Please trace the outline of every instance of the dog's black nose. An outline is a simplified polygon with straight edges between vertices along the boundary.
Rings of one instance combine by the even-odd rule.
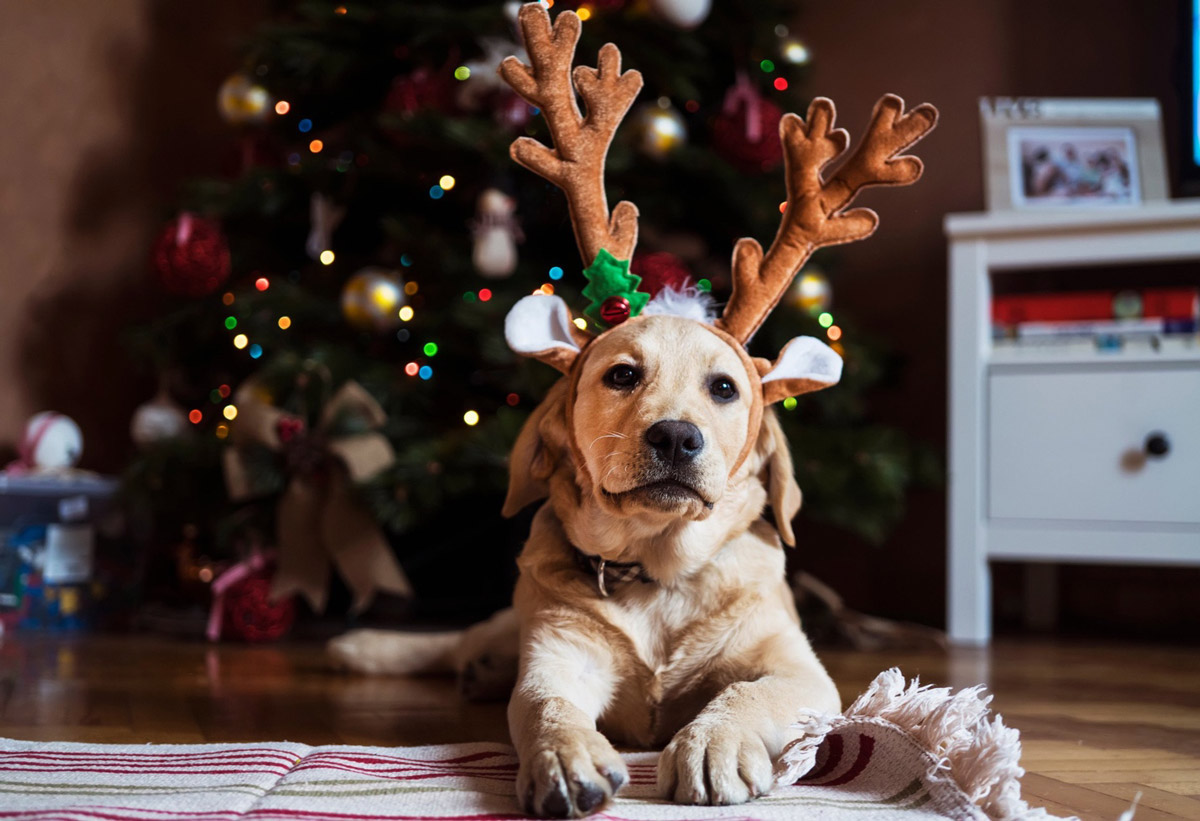
[[[680,420],[662,420],[651,426],[645,433],[645,439],[658,457],[669,464],[682,464],[692,460],[702,451],[704,439],[700,429],[692,423]]]

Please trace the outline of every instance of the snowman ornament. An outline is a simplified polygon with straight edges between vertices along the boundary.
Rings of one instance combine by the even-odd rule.
[[[506,278],[514,272],[517,264],[517,243],[524,239],[515,215],[515,200],[496,188],[487,188],[480,194],[477,207],[477,217],[472,226],[474,244],[472,256],[473,265],[480,275],[493,279]]]

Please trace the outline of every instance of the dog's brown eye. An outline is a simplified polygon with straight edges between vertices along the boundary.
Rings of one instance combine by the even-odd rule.
[[[716,399],[723,402],[730,401],[738,396],[738,392],[736,386],[729,377],[719,376],[712,380],[710,384],[710,394]]]
[[[621,364],[611,367],[604,377],[604,381],[610,388],[625,389],[634,387],[640,382],[641,374],[639,370],[627,364]]]

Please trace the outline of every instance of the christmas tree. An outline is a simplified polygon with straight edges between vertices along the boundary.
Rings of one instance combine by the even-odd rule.
[[[139,449],[124,482],[138,533],[161,560],[174,556],[164,547],[185,542],[219,568],[262,548],[279,548],[279,572],[319,610],[332,566],[345,580],[358,607],[368,603],[376,588],[411,596],[428,614],[471,616],[502,606],[511,590],[512,559],[527,523],[503,524],[498,514],[506,480],[505,458],[521,424],[554,378],[546,369],[518,361],[503,342],[503,317],[517,299],[532,292],[556,293],[598,317],[598,282],[631,292],[690,286],[728,296],[732,244],[741,235],[770,240],[778,226],[784,187],[778,125],[783,111],[806,111],[803,79],[810,49],[788,27],[794,4],[772,0],[668,0],[555,2],[586,19],[578,54],[590,61],[604,42],[619,42],[626,67],[640,70],[646,84],[609,152],[606,176],[610,200],[631,199],[641,210],[639,251],[627,268],[599,260],[583,276],[561,193],[511,160],[508,147],[522,134],[552,144],[539,112],[500,80],[496,66],[508,54],[523,56],[514,3],[292,2],[246,41],[243,64],[220,89],[219,104],[236,146],[236,171],[190,185],[152,252],[152,268],[178,303],[133,338],[136,353],[154,365],[163,390],[134,420]],[[772,354],[798,333],[825,337],[847,360],[839,388],[785,404],[782,413],[806,496],[804,513],[879,540],[902,513],[906,487],[930,470],[928,452],[870,418],[866,394],[888,369],[885,358],[833,310],[830,280],[811,265],[752,344],[751,352]]]

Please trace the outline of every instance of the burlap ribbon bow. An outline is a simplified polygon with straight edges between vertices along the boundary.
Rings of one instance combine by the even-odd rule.
[[[257,445],[285,455],[288,463],[287,484],[275,510],[279,562],[272,584],[272,598],[298,593],[304,596],[315,611],[322,612],[326,606],[331,563],[353,593],[356,612],[366,608],[378,589],[406,596],[412,589],[373,516],[353,495],[352,484],[370,478],[393,463],[396,455],[387,439],[378,430],[386,419],[383,409],[366,390],[354,381],[346,382],[323,407],[316,429],[307,431],[302,420],[272,405],[260,386],[252,381],[243,384],[234,396],[238,412],[230,437],[232,445],[223,455],[227,489],[233,501],[243,501],[261,495],[248,468],[245,449]],[[339,435],[333,431],[336,422],[351,415],[363,432]]]

